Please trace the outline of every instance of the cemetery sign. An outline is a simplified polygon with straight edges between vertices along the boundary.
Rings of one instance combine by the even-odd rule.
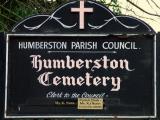
[[[97,2],[89,0],[84,0],[69,2],[58,8],[50,15],[37,15],[29,17],[18,24],[13,28],[12,32],[6,35],[6,78],[5,101],[5,118],[79,118],[83,117],[88,118],[155,118],[157,113],[156,104],[157,104],[156,97],[156,39],[154,30],[144,22],[136,18],[129,16],[118,16],[113,13],[103,5]]]

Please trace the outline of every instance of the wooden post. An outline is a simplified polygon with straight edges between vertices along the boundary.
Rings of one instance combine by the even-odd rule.
[[[158,119],[160,119],[160,93],[159,95],[160,91],[160,32],[158,33],[157,34],[156,40],[157,42],[157,109]]]
[[[5,46],[4,33],[1,32],[0,35],[0,120],[4,120],[4,96],[5,86],[4,88],[5,84]]]

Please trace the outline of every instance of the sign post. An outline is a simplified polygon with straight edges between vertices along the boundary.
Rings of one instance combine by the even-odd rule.
[[[5,58],[4,60],[5,56],[5,49],[4,45],[5,47],[4,33],[1,32],[0,35],[0,74],[1,72],[0,79],[0,97],[1,95],[0,100],[0,119],[3,120],[3,116],[4,112],[3,113],[4,109],[4,94],[5,86],[4,88],[5,83],[4,78],[5,80]]]
[[[87,0],[89,1],[75,1],[69,2],[55,10],[51,15],[35,15],[24,20],[15,26],[11,33],[7,34],[6,41],[6,62],[5,105],[5,118],[88,118],[156,118],[157,114],[157,88],[156,78],[157,74],[156,59],[156,45],[157,43],[154,30],[144,22],[136,18],[128,16],[117,16],[104,6],[98,2]]]
[[[160,64],[159,61],[160,63],[160,33],[157,33],[157,65]],[[157,93],[158,93],[160,92],[159,87],[160,89],[160,81],[159,83],[160,75],[160,68],[158,65],[157,68],[157,90],[158,88]],[[159,112],[160,110],[160,95],[158,94],[157,94],[158,99],[157,97],[158,104],[157,102],[158,106],[157,104],[158,111],[157,109],[158,113],[158,119],[160,116]]]

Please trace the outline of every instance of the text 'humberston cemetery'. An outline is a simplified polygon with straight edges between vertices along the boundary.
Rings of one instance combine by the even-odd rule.
[[[157,117],[156,78],[156,42],[154,30],[144,22],[136,18],[128,16],[117,16],[103,5],[97,2],[89,0],[84,0],[69,2],[58,8],[51,15],[35,15],[23,20],[13,28],[12,32],[6,35],[6,57],[5,110],[4,114],[5,118],[79,118],[83,117],[88,118],[153,118]]]

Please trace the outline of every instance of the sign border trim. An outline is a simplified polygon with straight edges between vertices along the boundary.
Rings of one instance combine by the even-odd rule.
[[[103,36],[107,36],[110,34],[7,34],[6,37],[6,62],[5,85],[5,96],[4,113],[4,118],[156,118],[157,116],[157,80],[156,82],[157,74],[157,65],[156,67],[157,59],[157,45],[156,47],[157,43],[156,34],[154,36],[154,45],[153,43],[154,51],[154,74],[153,72],[154,76],[154,115],[148,116],[96,116],[98,115],[94,116],[80,115],[74,116],[68,115],[69,116],[64,115],[66,116],[60,116],[56,115],[48,116],[11,116],[7,115],[7,98],[8,88],[7,90],[8,86],[8,52],[9,36],[51,36],[55,37],[62,36],[68,36],[72,37],[73,36],[78,36],[76,37],[80,36],[84,37],[88,36],[89,37],[93,37],[97,36],[98,37]]]

